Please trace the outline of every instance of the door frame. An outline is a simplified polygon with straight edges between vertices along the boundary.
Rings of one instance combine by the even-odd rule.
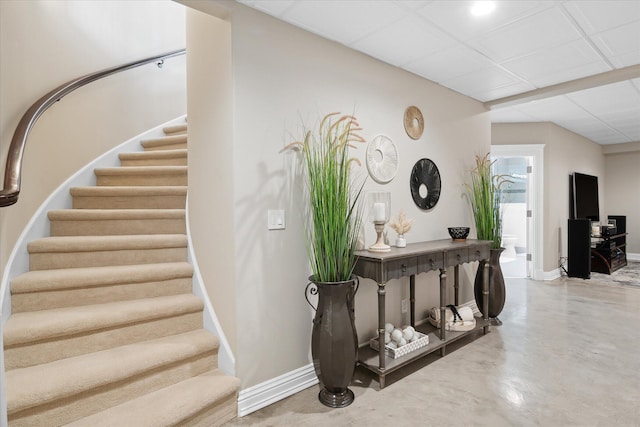
[[[528,179],[527,188],[530,193],[526,195],[532,215],[527,222],[527,233],[529,237],[527,240],[527,253],[531,255],[531,267],[527,269],[533,280],[544,280],[543,260],[544,258],[543,237],[544,231],[544,210],[543,206],[544,194],[544,144],[527,144],[515,145],[491,145],[491,157],[530,157],[532,162],[532,168],[531,179]]]

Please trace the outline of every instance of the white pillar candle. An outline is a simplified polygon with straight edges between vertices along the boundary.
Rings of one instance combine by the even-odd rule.
[[[378,202],[374,203],[374,221],[384,221],[386,220],[385,209],[385,204],[382,202]]]

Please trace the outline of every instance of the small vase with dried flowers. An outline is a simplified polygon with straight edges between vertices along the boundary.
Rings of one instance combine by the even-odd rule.
[[[398,235],[396,241],[396,247],[406,247],[406,240],[404,236],[411,228],[414,220],[407,217],[403,210],[400,210],[396,218],[393,219],[388,225],[395,230]]]

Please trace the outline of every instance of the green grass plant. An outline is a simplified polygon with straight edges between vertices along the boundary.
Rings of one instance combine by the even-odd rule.
[[[338,113],[332,113],[324,116],[316,132],[306,131],[303,140],[291,143],[284,149],[297,149],[301,151],[304,162],[308,199],[307,250],[315,282],[338,282],[351,280],[356,260],[355,252],[362,220],[362,210],[359,202],[365,182],[356,182],[351,172],[354,163],[360,164],[359,160],[349,156],[349,148],[355,148],[355,143],[366,142],[358,133],[361,129],[355,117]]]
[[[475,159],[475,167],[471,171],[471,183],[466,185],[467,193],[471,206],[474,217],[478,239],[483,240],[491,240],[490,249],[496,249],[501,247],[502,222],[502,214],[500,205],[502,196],[502,186],[507,183],[511,182],[502,175],[493,175],[492,170],[493,161],[491,162],[489,152],[483,156],[477,155]]]

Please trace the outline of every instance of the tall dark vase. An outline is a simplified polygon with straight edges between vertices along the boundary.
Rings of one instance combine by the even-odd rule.
[[[496,249],[490,249],[489,267],[490,271],[489,278],[489,292],[488,315],[493,325],[500,325],[503,323],[497,318],[503,309],[506,297],[506,292],[504,279],[500,264],[500,254],[506,249],[501,247]],[[474,291],[476,304],[484,316],[483,306],[484,300],[482,290],[482,285],[485,263],[480,263],[476,276],[474,286]]]
[[[332,408],[341,408],[350,405],[354,399],[354,393],[348,388],[354,373],[357,359],[358,341],[355,325],[354,300],[358,285],[357,277],[353,276],[350,281],[329,283],[317,282],[311,277],[304,294],[310,304],[307,295],[310,285],[315,285],[315,293],[313,287],[309,292],[318,294],[318,304],[313,322],[311,346],[314,368],[320,382],[321,388],[318,397],[321,403]]]

